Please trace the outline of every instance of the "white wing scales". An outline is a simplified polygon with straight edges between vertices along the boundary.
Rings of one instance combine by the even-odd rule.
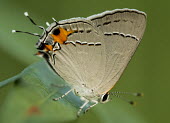
[[[117,82],[132,56],[136,49],[144,32],[145,27],[146,23],[146,17],[144,13],[136,10],[123,9],[121,10],[117,10],[109,11],[96,15],[88,17],[87,19],[83,18],[77,18],[66,20],[59,22],[63,24],[68,30],[72,29],[74,30],[78,30],[78,32],[73,34],[68,37],[68,41],[74,41],[74,42],[78,41],[90,43],[92,42],[95,43],[99,42],[102,44],[99,46],[95,46],[81,45],[76,42],[76,46],[69,44],[65,45],[61,45],[62,50],[56,51],[55,55],[56,61],[55,59],[55,64],[52,64],[53,67],[59,75],[71,85],[80,87],[85,84],[87,88],[92,89],[99,94],[104,93],[114,86],[115,83]]]

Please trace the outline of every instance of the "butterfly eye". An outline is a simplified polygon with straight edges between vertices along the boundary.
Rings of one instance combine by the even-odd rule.
[[[61,34],[60,33],[60,29],[58,28],[56,29],[54,29],[52,33],[55,35]]]
[[[43,43],[42,43],[38,45],[37,43],[38,47],[37,49],[39,50],[43,50],[45,48],[45,44]]]

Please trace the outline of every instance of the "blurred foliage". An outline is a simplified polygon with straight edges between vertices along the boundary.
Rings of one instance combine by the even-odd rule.
[[[61,122],[65,122],[73,120],[76,118],[75,112],[76,112],[72,105],[69,105],[69,104],[65,97],[65,99],[56,102],[52,101],[52,98],[58,97],[62,95],[60,93],[64,90],[60,88],[56,88],[53,84],[62,84],[58,82],[60,82],[64,83],[62,79],[57,76],[54,76],[55,73],[50,69],[48,67],[44,62],[39,62],[41,63],[34,64],[23,71],[23,72],[12,78],[0,83],[0,87],[1,99],[2,100],[0,107],[0,122],[3,123],[34,123]],[[66,116],[63,120],[63,115],[67,115]],[[65,91],[67,90],[64,87]],[[7,117],[11,116],[11,118]]]
[[[46,21],[52,22],[51,16],[59,20],[75,17],[86,17],[106,10],[110,10],[118,8],[131,8],[140,10],[146,12],[148,16],[147,28],[142,41],[138,49],[120,80],[112,90],[142,92],[145,94],[144,98],[137,100],[139,104],[135,107],[130,106],[126,103],[118,99],[115,99],[111,102],[104,104],[100,104],[93,108],[89,112],[78,119],[74,121],[73,110],[76,115],[76,108],[72,108],[75,106],[69,106],[72,103],[68,103],[68,109],[71,108],[72,111],[67,114],[72,122],[92,122],[96,123],[101,122],[132,123],[140,122],[157,123],[169,121],[169,109],[170,99],[165,95],[170,93],[169,88],[170,85],[169,80],[169,67],[170,59],[169,48],[170,44],[168,31],[169,31],[170,14],[168,14],[170,1],[166,0],[159,1],[145,0],[84,0],[86,1],[78,0],[71,1],[67,0],[60,1],[54,0],[42,1],[39,0],[35,1],[31,0],[27,1],[23,0],[0,0],[0,13],[1,17],[0,22],[0,54],[1,58],[0,80],[1,81],[20,73],[25,67],[40,60],[39,58],[32,56],[37,50],[33,47],[38,39],[29,35],[19,34],[11,34],[11,29],[42,33],[38,28],[30,23],[23,15],[24,11],[28,11],[32,18],[40,25],[44,26]],[[27,79],[26,85],[16,85],[12,82],[17,78],[13,78],[2,82],[10,83],[0,88],[0,120],[21,121],[21,118],[25,118],[25,121],[29,122],[40,119],[45,122],[47,121],[52,122],[59,120],[58,117],[65,119],[66,114],[62,115],[62,110],[57,110],[61,106],[61,109],[67,110],[67,104],[62,105],[64,103],[50,101],[51,97],[48,100],[47,95],[41,95],[40,90],[43,92],[43,88],[37,86],[33,87],[35,83],[31,86]],[[47,99],[39,108],[44,112],[41,116],[32,116],[29,119],[24,113],[31,106],[39,101],[45,100],[46,97]],[[47,78],[46,82],[52,82]],[[25,90],[30,90],[29,93]],[[21,113],[23,117],[20,117]],[[7,119],[2,119],[6,117]]]

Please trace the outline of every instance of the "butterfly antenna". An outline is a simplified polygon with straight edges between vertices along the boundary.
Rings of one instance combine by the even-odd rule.
[[[24,12],[24,14],[32,23],[33,24],[37,26],[37,25],[29,15],[28,12]]]
[[[24,12],[24,14],[32,23],[33,24],[37,26],[41,29],[44,30],[44,31],[47,36],[47,33],[44,27],[42,26],[37,25],[29,15],[28,12]]]
[[[17,30],[12,30],[12,33],[17,33],[15,32],[23,33],[35,36],[41,37],[39,34],[35,33],[26,32]]]

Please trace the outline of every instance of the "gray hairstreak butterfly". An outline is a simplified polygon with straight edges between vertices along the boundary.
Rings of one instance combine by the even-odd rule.
[[[13,32],[19,32],[26,33],[40,37],[36,45],[38,52],[36,55],[42,56],[48,63],[55,72],[60,76],[71,86],[70,90],[60,97],[53,100],[57,100],[65,96],[71,92],[73,92],[77,95],[80,96],[84,103],[79,109],[78,114],[79,115],[84,107],[89,103],[94,103],[85,110],[87,110],[99,103],[104,103],[109,101],[109,90],[111,90],[119,79],[139,44],[143,35],[145,29],[146,23],[146,13],[133,9],[115,9],[117,10],[108,11],[85,18],[73,18],[57,22],[53,17],[54,22],[51,24],[47,23],[48,28],[46,29],[41,26],[37,26],[44,30],[42,36],[38,34],[20,31],[13,30]],[[34,25],[37,25],[28,15],[26,11],[25,15],[31,20]]]

